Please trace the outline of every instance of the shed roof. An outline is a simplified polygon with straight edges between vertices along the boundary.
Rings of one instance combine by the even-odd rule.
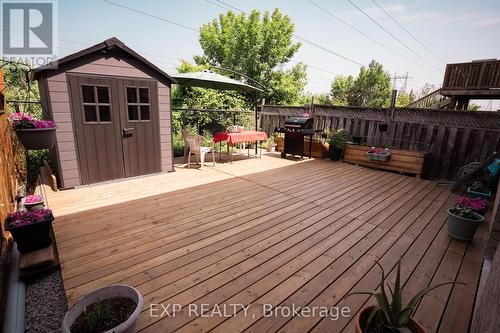
[[[49,71],[56,71],[60,65],[74,61],[82,57],[101,51],[108,51],[117,49],[126,53],[159,74],[161,76],[165,77],[173,83],[177,83],[177,81],[165,72],[126,45],[116,37],[112,37],[100,43],[64,57],[55,62],[36,68],[33,73],[35,80],[44,72]]]

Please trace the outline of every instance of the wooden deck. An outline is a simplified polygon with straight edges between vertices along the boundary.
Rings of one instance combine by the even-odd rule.
[[[446,228],[446,209],[454,204],[456,196],[433,182],[341,163],[318,160],[295,162],[267,156],[260,160],[241,161],[198,170],[181,168],[175,173],[48,194],[49,204],[56,214],[55,231],[67,297],[71,302],[94,288],[113,283],[126,283],[135,286],[143,293],[145,302],[139,325],[142,332],[199,332],[212,330],[218,332],[310,332],[353,332],[353,316],[368,300],[363,296],[343,297],[351,291],[376,289],[380,275],[374,261],[379,261],[392,281],[397,260],[402,256],[402,279],[405,291],[409,293],[434,283],[456,280],[469,284],[443,287],[430,293],[418,306],[416,317],[430,332],[466,332],[471,318],[488,227],[482,226],[471,244],[449,239]],[[263,316],[263,303],[277,306],[350,307],[352,316],[339,318]],[[233,317],[209,316],[215,304],[251,304],[247,313],[240,309]],[[182,304],[182,310],[172,317],[160,316],[162,308],[150,312],[150,304]],[[204,317],[198,317],[188,310],[187,304],[209,304]]]

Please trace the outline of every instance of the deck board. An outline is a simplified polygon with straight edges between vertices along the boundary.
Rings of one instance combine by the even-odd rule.
[[[54,225],[66,294],[70,303],[94,288],[114,283],[126,283],[137,287],[143,294],[145,303],[138,327],[143,332],[236,332],[245,330],[249,332],[353,332],[353,317],[342,318],[263,316],[261,304],[311,306],[349,306],[354,316],[367,302],[367,297],[355,296],[345,299],[345,295],[354,290],[377,288],[380,274],[375,261],[383,266],[390,282],[394,279],[398,259],[402,256],[402,282],[407,293],[434,283],[456,279],[469,284],[445,287],[425,297],[416,312],[416,318],[431,331],[448,332],[465,332],[470,321],[485,242],[486,225],[480,228],[477,239],[471,244],[451,240],[446,233],[446,209],[455,203],[456,195],[432,182],[402,175],[345,164],[318,160],[291,161],[266,156],[261,160],[247,160],[221,164],[200,170],[178,167],[175,173],[87,187],[61,192],[47,192],[48,200],[57,217]],[[242,310],[231,317],[194,317],[186,309],[187,304],[241,304],[251,304],[247,317]],[[174,317],[153,317],[148,314],[152,303],[183,304],[183,310]]]

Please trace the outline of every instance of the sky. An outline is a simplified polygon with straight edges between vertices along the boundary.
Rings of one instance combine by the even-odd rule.
[[[408,73],[407,89],[419,90],[426,83],[441,84],[446,63],[467,62],[472,60],[498,58],[500,54],[499,34],[500,30],[500,0],[472,1],[468,0],[290,0],[222,0],[227,4],[246,12],[256,9],[261,11],[278,9],[290,17],[295,26],[295,34],[319,46],[304,41],[288,66],[300,61],[308,65],[308,83],[305,90],[316,93],[329,91],[331,82],[336,75],[357,75],[361,64],[367,65],[372,59],[378,60],[391,75],[404,76]],[[161,18],[157,19],[118,6],[104,0],[90,0],[84,1],[58,0],[58,56],[61,57],[114,36],[166,71],[172,74],[182,58],[191,61],[194,55],[202,54],[197,28],[231,9],[216,0],[186,0],[182,1],[164,0],[109,0],[116,4],[129,7]],[[357,31],[339,21],[332,14],[355,27]],[[405,80],[398,80],[395,88],[402,89]],[[400,26],[378,7],[382,8],[398,22]],[[334,54],[335,53],[353,61],[347,60]],[[377,23],[384,27],[390,34],[382,29]],[[371,17],[374,21],[361,12],[363,11]]]

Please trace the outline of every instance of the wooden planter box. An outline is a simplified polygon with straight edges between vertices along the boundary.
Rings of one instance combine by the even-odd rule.
[[[419,178],[422,172],[424,160],[424,153],[422,152],[397,149],[391,149],[391,154],[388,161],[378,161],[370,160],[367,153],[370,148],[369,146],[347,144],[345,149],[344,162],[380,169],[414,174]]]
[[[313,158],[325,158],[327,154],[328,150],[328,145],[326,144],[320,143],[322,142],[313,141],[312,145],[311,154]],[[275,144],[277,144],[276,149],[276,151],[280,152],[284,150],[284,138],[280,137],[275,137],[274,140]],[[308,154],[309,150],[309,140],[305,137],[304,144],[304,152],[305,156]]]

